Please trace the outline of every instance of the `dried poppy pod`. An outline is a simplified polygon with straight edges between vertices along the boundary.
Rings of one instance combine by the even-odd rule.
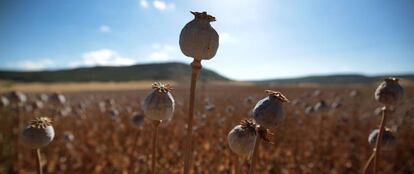
[[[140,114],[136,112],[135,111],[132,115],[131,120],[132,125],[137,128],[141,127],[144,123],[144,115]]]
[[[393,133],[389,128],[385,128],[385,130],[382,135],[381,142],[382,147],[384,147],[389,148],[394,146],[396,142],[396,139]],[[368,141],[370,145],[375,146],[379,132],[379,129],[374,129],[370,134],[368,138]]]
[[[63,140],[67,143],[74,141],[74,137],[75,138],[73,134],[74,133],[68,132],[70,131],[65,131],[63,135]]]
[[[170,92],[172,88],[169,84],[163,84],[158,82],[153,84],[152,87],[154,89],[145,99],[143,105],[143,110],[145,117],[151,120],[158,121],[164,121],[172,118],[174,112],[175,106],[174,98],[173,97]]]
[[[49,98],[50,97],[46,94],[39,94],[38,97],[41,101],[46,102],[48,102]]]
[[[254,149],[255,143],[257,136],[256,128],[256,124],[252,122],[247,120],[243,120],[240,125],[235,126],[229,133],[228,136],[228,141],[230,149],[235,153],[240,156],[250,156],[252,153]]]
[[[10,92],[8,95],[10,102],[14,104],[21,104],[26,102],[27,100],[27,96],[23,93],[19,91],[12,91],[14,92]]]
[[[290,101],[281,93],[276,91],[266,90],[266,92],[268,96],[258,102],[255,106],[252,112],[252,116],[256,123],[266,128],[274,128],[279,125],[279,123],[283,121],[284,118],[283,103]]]
[[[66,103],[66,98],[63,94],[57,93],[53,93],[50,98],[53,103],[60,105],[62,105]]]
[[[44,108],[44,103],[42,101],[38,100],[35,101],[31,103],[34,109],[35,109],[39,110]]]
[[[0,105],[1,107],[5,107],[9,105],[10,103],[10,102],[6,97],[2,96],[0,96]]]
[[[191,12],[195,17],[194,19],[185,25],[180,34],[179,42],[180,48],[184,55],[197,59],[201,60],[202,59],[208,60],[214,57],[217,51],[219,44],[219,36],[215,29],[209,23],[215,21],[215,17],[209,15],[205,12],[199,13],[201,12]]]
[[[329,108],[325,101],[324,100],[320,100],[316,105],[315,103],[314,110],[314,111],[318,112],[323,111],[325,111],[329,109]]]
[[[29,148],[36,149],[38,149],[47,145],[52,141],[55,135],[54,129],[51,123],[53,122],[47,117],[38,117],[31,121],[30,120],[30,124],[22,131],[22,137],[21,135],[23,145]]]
[[[398,78],[390,77],[389,78],[385,78],[383,82],[378,86],[375,92],[375,99],[381,103],[387,106],[395,105],[401,99],[403,95],[403,88],[399,85],[398,81],[400,80]]]

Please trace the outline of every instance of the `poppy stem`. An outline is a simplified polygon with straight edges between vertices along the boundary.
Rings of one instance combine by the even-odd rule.
[[[256,162],[258,157],[259,151],[259,149],[261,138],[262,137],[258,136],[257,135],[255,145],[253,153],[251,160],[251,164],[249,174],[254,174],[256,169]]]
[[[153,140],[152,157],[152,164],[151,162],[152,166],[151,168],[152,170],[152,174],[155,174],[156,172],[156,151],[158,142],[157,141],[158,132],[159,124],[162,122],[160,121],[154,121],[154,129]]]
[[[40,148],[36,149],[37,160],[38,168],[37,167],[38,171],[38,174],[43,174],[42,170],[41,159],[41,155]]]
[[[364,168],[363,174],[368,174],[368,171],[369,167],[370,167],[375,155],[375,151],[373,151],[369,159],[365,165]]]
[[[377,163],[380,153],[381,144],[382,136],[383,134],[386,121],[386,118],[387,106],[384,106],[382,109],[382,116],[380,125],[380,129],[377,137],[374,151],[375,155],[374,156],[374,170],[373,174],[376,174],[377,168]]]
[[[187,141],[184,155],[184,174],[188,174],[192,165],[192,150],[193,152],[192,145],[192,141],[193,121],[194,109],[195,93],[197,78],[202,67],[201,63],[201,59],[194,58],[194,61],[191,63],[192,69],[191,84],[190,89],[189,110],[188,114],[187,127],[187,136],[186,141]]]

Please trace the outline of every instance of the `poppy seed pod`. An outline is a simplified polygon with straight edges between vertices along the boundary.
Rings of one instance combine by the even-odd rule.
[[[382,135],[381,144],[384,148],[385,147],[389,148],[394,146],[396,142],[396,139],[391,130],[387,128],[385,128],[385,130]],[[368,141],[370,145],[375,146],[379,132],[379,129],[374,129],[370,134],[368,138]]]
[[[50,98],[53,103],[57,104],[62,105],[66,103],[66,97],[62,94],[58,93],[54,93],[50,96],[52,97]]]
[[[197,59],[204,59],[208,60],[214,57],[217,51],[219,44],[219,36],[215,29],[209,23],[215,21],[215,17],[209,15],[205,12],[200,13],[198,12],[191,12],[195,17],[194,19],[185,25],[180,34],[179,42],[180,48],[184,55]]]
[[[46,94],[39,94],[38,98],[42,101],[44,102],[48,102],[49,98],[50,97]]]
[[[144,116],[141,114],[137,113],[133,113],[133,115],[131,119],[131,122],[133,126],[137,128],[141,127],[144,123]]]
[[[31,121],[29,125],[24,129],[21,136],[23,145],[29,148],[36,149],[40,148],[49,144],[53,139],[55,135],[54,129],[51,123],[53,122],[48,118],[46,117],[38,117]]]
[[[255,106],[252,112],[252,116],[256,123],[266,128],[275,128],[284,119],[283,104],[284,102],[288,102],[289,100],[281,93],[276,91],[266,90],[266,93],[268,93],[267,97],[259,101]]]
[[[72,133],[68,131],[66,131],[65,133],[64,131],[63,138],[66,143],[74,141],[74,137],[75,138],[73,134],[74,133]]]
[[[325,101],[323,100],[319,101],[314,107],[314,111],[318,112],[323,111],[325,111],[329,109],[329,108]]]
[[[0,105],[1,107],[5,107],[9,105],[10,103],[10,102],[6,97],[2,96],[0,96]]]
[[[175,107],[175,104],[174,99],[170,92],[172,88],[171,88],[169,84],[155,83],[151,86],[154,90],[145,98],[143,105],[143,111],[146,118],[156,121],[161,121],[171,119],[173,115]]]
[[[8,96],[11,103],[18,104],[25,103],[27,100],[27,96],[23,93],[19,91],[14,91],[10,93],[9,92]]]
[[[375,99],[381,103],[388,106],[397,104],[398,101],[402,98],[403,94],[403,88],[399,85],[398,81],[400,80],[398,78],[388,77],[390,78],[385,78],[383,82],[378,86],[375,92]]]
[[[229,132],[228,137],[228,142],[231,150],[235,153],[240,156],[250,156],[252,153],[254,149],[255,143],[257,136],[256,128],[256,124],[250,121],[246,120],[245,120],[241,122],[241,124],[236,126]]]

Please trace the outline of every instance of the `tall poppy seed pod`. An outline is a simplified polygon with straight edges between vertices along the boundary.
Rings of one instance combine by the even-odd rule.
[[[240,125],[235,126],[229,133],[228,136],[228,141],[230,149],[235,153],[240,156],[250,156],[252,153],[254,149],[255,143],[257,136],[256,128],[256,124],[252,122],[247,120],[243,120]]]
[[[157,82],[152,85],[153,90],[145,99],[143,105],[143,110],[145,117],[152,120],[157,121],[167,120],[172,118],[174,112],[175,106],[174,98],[173,97],[170,92],[172,88],[169,84],[164,84]]]
[[[396,142],[396,139],[393,133],[389,128],[385,128],[385,130],[382,135],[381,141],[381,145],[384,147],[388,147],[389,148],[394,146]],[[377,140],[379,132],[379,129],[375,129],[369,134],[368,141],[370,145],[375,146],[375,144]]]
[[[54,129],[51,123],[53,122],[47,117],[38,117],[31,121],[30,120],[30,124],[22,131],[22,135],[21,137],[23,145],[29,148],[36,149],[38,149],[47,145],[52,141],[55,135]]]
[[[184,154],[184,174],[190,173],[190,169],[192,164],[192,139],[193,123],[194,111],[195,91],[197,82],[197,78],[200,71],[202,67],[201,62],[203,59],[208,60],[214,57],[217,51],[219,44],[219,35],[210,24],[210,22],[215,21],[215,18],[205,12],[200,13],[198,12],[191,12],[195,17],[194,19],[185,25],[180,34],[179,42],[180,48],[184,55],[194,58],[191,64],[192,69],[190,90],[188,119],[187,122],[187,129],[186,146]]]
[[[219,44],[219,36],[215,29],[209,23],[215,21],[215,17],[209,15],[205,12],[199,13],[201,12],[191,12],[195,17],[194,19],[185,25],[180,34],[179,42],[180,48],[184,55],[197,59],[203,59],[208,60],[214,57],[217,51]]]
[[[259,101],[255,106],[252,113],[252,116],[256,123],[266,128],[275,128],[279,123],[283,121],[284,118],[283,103],[290,101],[281,93],[276,91],[269,90],[265,90],[268,95],[268,96]]]
[[[389,78],[385,78],[383,82],[378,86],[375,92],[375,99],[381,103],[387,106],[394,105],[402,98],[403,94],[403,88],[399,85],[398,81],[400,80],[398,78],[390,77]]]

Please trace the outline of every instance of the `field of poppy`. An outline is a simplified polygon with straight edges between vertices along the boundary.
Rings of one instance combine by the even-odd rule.
[[[280,87],[212,85],[199,87],[196,94],[193,133],[193,162],[191,170],[195,173],[247,173],[250,163],[247,157],[239,157],[229,149],[227,137],[231,129],[242,120],[251,118],[251,111],[259,100],[267,96],[266,89],[282,92],[290,101],[284,104],[285,117],[282,124],[272,129],[271,143],[262,142],[257,156],[256,173],[362,173],[364,165],[370,156],[373,148],[368,141],[368,136],[379,124],[382,105],[373,98],[376,86],[320,87]],[[1,94],[0,125],[0,173],[32,173],[36,171],[36,152],[25,147],[21,140],[21,131],[34,117],[46,116],[52,118],[55,132],[54,140],[47,146],[41,148],[42,169],[47,173],[149,173],[151,169],[151,157],[153,126],[143,113],[142,102],[152,90],[150,85],[148,89],[92,92],[43,93],[39,92],[9,92]],[[413,110],[414,88],[404,86],[404,99],[390,112],[386,126],[395,135],[395,142],[391,147],[383,148],[377,167],[378,173],[414,173],[414,126]],[[158,173],[183,173],[188,105],[188,87],[174,85],[171,93],[175,100],[175,110],[173,118],[160,123],[158,131],[157,164],[156,168]]]

